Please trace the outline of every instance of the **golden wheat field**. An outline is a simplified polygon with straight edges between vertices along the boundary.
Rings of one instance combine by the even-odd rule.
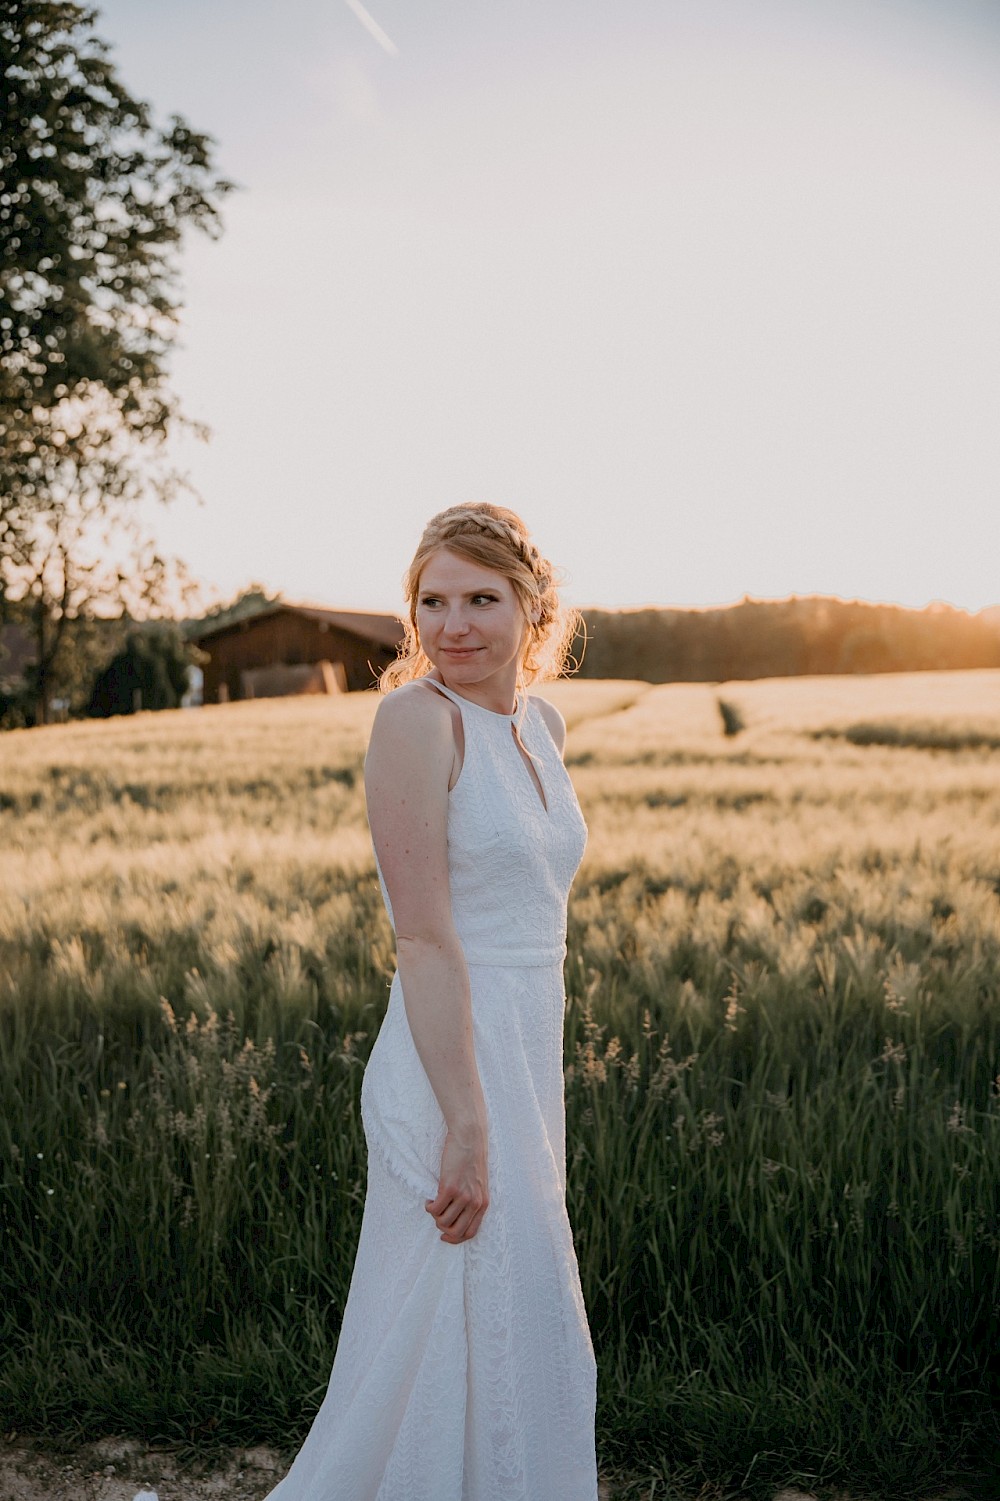
[[[599,1362],[601,1466],[625,1495],[764,1495],[777,1483],[865,1486],[864,1495],[902,1496],[989,1468],[998,1434],[992,1354],[1000,1319],[1000,671],[687,685],[560,681],[545,688],[568,722],[567,760],[591,833],[570,906],[566,1051],[570,1209]],[[0,1220],[6,1253],[0,1280],[0,1410],[4,1424],[51,1435],[109,1433],[293,1445],[321,1394],[346,1292],[363,1195],[364,1147],[356,1112],[360,1074],[383,1010],[393,959],[363,812],[363,760],[374,695],[239,704],[10,733],[0,737]]]
[[[728,860],[749,880],[768,869],[808,879],[842,861],[844,874],[877,851],[888,866],[919,845],[925,852],[924,875],[997,859],[1000,812],[1000,672],[777,680],[715,686],[565,681],[546,686],[570,727],[567,757],[592,832],[582,882],[600,870],[709,875],[715,860]],[[332,699],[287,699],[14,732],[0,738],[0,809],[5,810],[1,923],[7,941],[43,930],[64,942],[92,923],[112,929],[136,916],[158,927],[205,916],[221,942],[234,925],[287,919],[277,937],[293,947],[320,912],[294,899],[311,872],[373,870],[358,778],[376,696],[364,694]],[[718,700],[737,705],[747,729],[724,737]],[[220,904],[221,890],[237,898]]]

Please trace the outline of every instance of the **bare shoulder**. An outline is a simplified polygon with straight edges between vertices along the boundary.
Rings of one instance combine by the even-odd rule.
[[[372,726],[368,749],[368,760],[403,749],[407,755],[434,758],[447,752],[449,759],[454,748],[452,705],[442,696],[414,681],[400,686],[384,696],[379,703]]]
[[[528,696],[541,713],[555,744],[561,755],[565,746],[566,736],[566,726],[564,718],[558,709],[547,700],[539,696],[533,694]]]
[[[449,927],[447,837],[449,779],[456,752],[447,701],[415,682],[393,689],[378,705],[366,755],[364,779],[368,820],[375,852],[389,896],[398,934],[437,934]]]
[[[423,727],[430,729],[437,724],[448,726],[452,722],[453,706],[444,696],[423,685],[419,679],[399,686],[383,696],[378,705],[373,725],[391,733],[398,728]]]

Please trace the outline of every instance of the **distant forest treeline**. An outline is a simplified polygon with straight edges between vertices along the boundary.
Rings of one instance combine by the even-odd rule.
[[[938,603],[920,610],[815,595],[778,601],[745,599],[738,604],[708,610],[651,608],[617,612],[584,609],[587,637],[579,675],[589,678],[630,678],[653,682],[694,682],[819,674],[839,674],[1000,667],[1000,606],[973,614]],[[578,636],[574,652],[580,658],[583,643]]]

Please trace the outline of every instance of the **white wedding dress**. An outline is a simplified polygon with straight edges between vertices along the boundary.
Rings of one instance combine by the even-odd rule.
[[[563,1046],[566,901],[585,846],[586,828],[569,778],[537,703],[522,697],[511,717],[488,711],[428,679],[461,708],[465,739],[464,763],[449,802],[448,849],[453,915],[469,969],[476,1054],[488,1112],[490,1204],[475,1238],[456,1246],[444,1243],[424,1203],[437,1195],[444,1120],[411,1038],[398,975],[363,1080],[361,1109],[369,1153],[367,1192],[357,1256],[328,1391],[300,1452],[267,1501],[597,1501],[594,1431],[596,1371],[565,1200],[565,1126]],[[546,807],[512,734],[515,723],[539,773]]]

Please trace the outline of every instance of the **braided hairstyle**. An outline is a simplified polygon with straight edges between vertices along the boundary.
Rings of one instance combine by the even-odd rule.
[[[570,658],[570,646],[580,626],[580,612],[561,605],[553,566],[539,553],[520,518],[510,509],[485,503],[473,502],[453,506],[433,517],[427,525],[403,582],[408,608],[405,637],[397,660],[382,673],[378,687],[384,692],[427,674],[433,666],[422,650],[415,622],[421,572],[432,554],[443,548],[506,577],[512,584],[528,625],[528,634],[518,673],[519,686],[561,675],[577,665]],[[537,612],[537,623],[530,617]]]

